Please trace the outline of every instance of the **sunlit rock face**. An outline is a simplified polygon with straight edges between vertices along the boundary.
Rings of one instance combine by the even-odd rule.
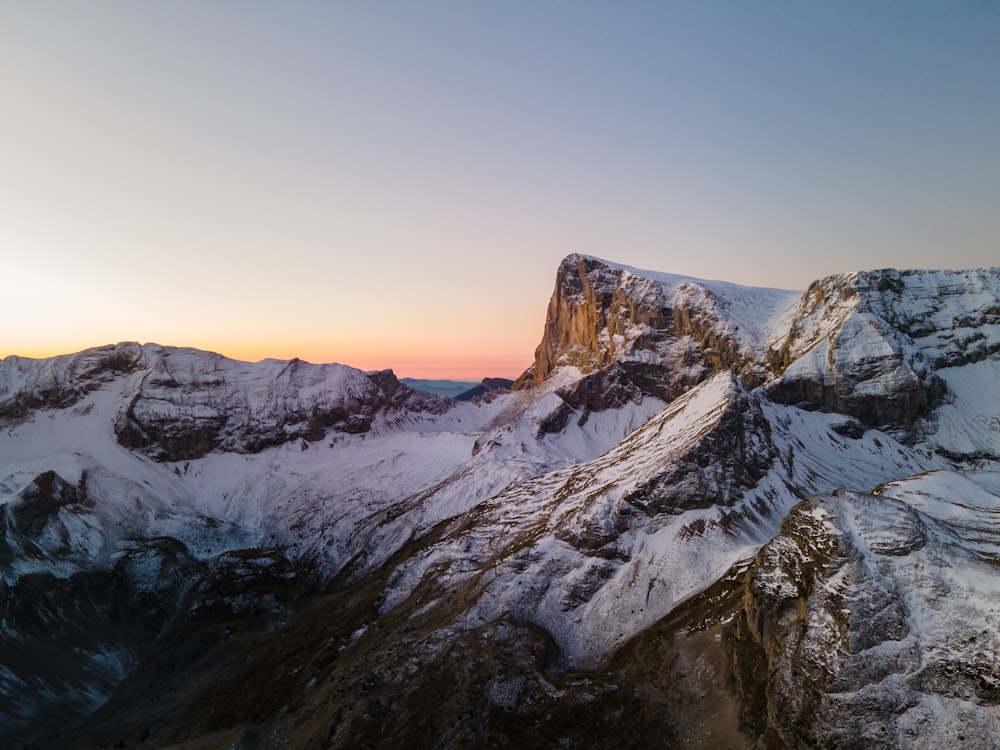
[[[762,364],[767,318],[795,299],[796,294],[779,290],[753,290],[721,282],[710,282],[667,274],[651,274],[584,256],[570,255],[559,266],[555,288],[548,307],[543,337],[536,351],[534,366],[521,378],[521,384],[544,382],[558,366],[575,366],[586,374],[616,365],[619,379],[666,399],[672,399],[717,370],[733,370],[750,385],[757,385],[766,375]]]
[[[0,362],[0,736],[20,747],[491,747],[868,748],[988,747],[1000,733],[1000,631],[1000,274],[996,271],[867,271],[819,280],[802,293],[690,279],[573,254],[561,262],[535,362],[514,385],[462,403],[405,388],[393,374],[291,360],[244,363],[189,349],[123,343],[42,361],[11,357]]]

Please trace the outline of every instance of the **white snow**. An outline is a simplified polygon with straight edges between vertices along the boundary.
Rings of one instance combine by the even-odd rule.
[[[936,409],[930,424],[931,433],[929,441],[933,446],[947,450],[952,453],[970,456],[1000,456],[1000,387],[1000,363],[996,360],[985,360],[959,367],[942,368],[937,373],[946,383],[954,399]]]

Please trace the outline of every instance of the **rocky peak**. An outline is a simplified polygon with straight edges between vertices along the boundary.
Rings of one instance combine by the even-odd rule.
[[[536,350],[535,363],[518,381],[517,387],[541,384],[557,367],[572,366],[586,375],[614,365],[621,371],[616,378],[633,384],[640,390],[670,401],[718,370],[734,370],[747,385],[757,385],[767,376],[757,352],[762,349],[767,318],[792,300],[796,293],[773,290],[753,290],[735,285],[640,270],[581,255],[570,255],[559,265],[554,292],[549,303],[542,341]]]

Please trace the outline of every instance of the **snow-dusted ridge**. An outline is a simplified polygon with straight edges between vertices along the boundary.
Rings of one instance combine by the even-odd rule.
[[[921,747],[958,737],[965,715],[994,728],[1000,672],[984,655],[1000,636],[993,625],[1000,530],[1000,271],[872,271],[828,277],[801,293],[685,278],[573,254],[561,262],[535,362],[510,392],[464,404],[408,389],[391,374],[294,360],[245,363],[190,349],[124,343],[46,360],[7,357],[0,370],[0,734],[59,748],[48,724],[54,715],[79,724],[80,746],[118,743],[121,726],[162,744],[218,734],[220,747],[239,743],[245,727],[268,727],[296,745],[396,744],[419,734],[432,744],[516,743],[527,726],[552,745],[621,737],[609,674],[628,674],[635,644],[663,637],[674,655],[660,669],[680,707],[709,686],[731,717],[732,729],[703,735],[779,747],[813,744]],[[649,693],[631,697],[630,714],[659,715],[657,729],[696,745],[699,731],[682,709],[656,704]],[[903,612],[906,629],[862,648],[861,624],[876,599],[886,612]],[[571,706],[607,722],[584,739],[559,716]],[[203,685],[167,708],[154,700],[161,682]],[[960,628],[934,608],[955,608],[959,590],[976,598]],[[271,685],[250,711],[229,685]],[[809,698],[780,722],[773,715],[791,694]],[[891,697],[870,703],[846,695],[852,685]],[[202,641],[218,661],[201,661],[183,649]],[[948,633],[978,629],[984,639],[960,643]],[[44,643],[60,643],[57,658],[43,658]],[[270,655],[249,660],[240,643]],[[864,733],[883,722],[888,740]]]
[[[401,412],[443,412],[449,406],[444,399],[403,386],[390,371],[366,373],[340,364],[316,365],[298,360],[265,360],[252,364],[197,350],[125,343],[47,360],[5,359],[0,370],[0,416],[13,420],[35,409],[68,407],[92,390],[108,386],[116,389],[114,427],[118,442],[159,459],[178,460],[197,458],[214,450],[251,453],[297,439],[319,440],[327,431],[361,433],[369,431],[375,422],[390,422]]]

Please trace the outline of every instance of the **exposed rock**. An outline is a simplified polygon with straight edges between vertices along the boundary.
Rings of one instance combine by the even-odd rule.
[[[24,419],[37,409],[59,409],[71,406],[88,393],[108,383],[117,375],[132,373],[142,368],[146,362],[143,348],[134,343],[122,343],[90,349],[74,354],[56,357],[46,360],[34,360],[13,356],[4,359],[0,368],[0,424]]]
[[[679,513],[688,510],[716,505],[731,505],[741,498],[744,491],[753,488],[766,473],[777,456],[777,451],[770,438],[770,426],[756,399],[734,378],[732,382],[733,395],[727,402],[716,423],[665,470],[624,497],[624,502],[652,513]]]
[[[555,288],[548,308],[543,338],[536,352],[531,381],[540,384],[559,365],[576,366],[584,372],[593,371],[622,358],[630,347],[648,348],[652,342],[642,335],[667,328],[672,322],[665,314],[658,286],[651,281],[637,277],[624,278],[622,274],[596,259],[572,255],[562,261],[557,273]],[[625,332],[631,334],[631,342],[626,339]]]
[[[782,524],[782,533],[760,551],[750,571],[745,604],[736,625],[732,652],[744,703],[745,719],[766,747],[896,748],[901,747],[934,747],[944,737],[975,747],[988,747],[995,738],[1000,718],[992,707],[1000,703],[1000,670],[989,655],[1000,642],[996,626],[982,630],[982,615],[996,597],[990,584],[976,594],[978,577],[952,577],[952,561],[966,567],[966,561],[951,556],[949,532],[934,538],[920,514],[904,503],[890,499],[844,492],[810,499],[795,507]],[[958,665],[950,643],[976,643]],[[938,725],[932,738],[914,728],[931,719]],[[960,707],[967,706],[980,723],[965,727]],[[938,573],[927,573],[927,563],[940,568]],[[963,583],[945,587],[944,579]]]
[[[1000,338],[986,333],[997,324],[997,300],[1000,295],[1000,275],[995,268],[966,271],[898,271],[889,269],[828,277],[813,283],[801,298],[786,337],[767,351],[767,364],[779,377],[767,386],[768,396],[778,402],[848,414],[869,425],[908,427],[929,412],[945,393],[945,385],[934,371],[941,367],[968,364],[1000,352]]]
[[[0,506],[0,563],[10,570],[19,561],[72,555],[75,547],[83,542],[63,514],[64,510],[70,514],[85,512],[88,501],[84,479],[77,485],[69,484],[51,469],[37,476],[8,502]]]
[[[860,439],[866,431],[866,427],[858,421],[853,419],[846,419],[843,421],[831,424],[830,429],[837,434],[846,437],[854,439]]]
[[[41,537],[46,528],[54,521],[62,508],[84,502],[86,497],[84,488],[69,484],[54,472],[50,470],[39,475],[11,502],[6,504],[0,508],[0,520],[5,540],[8,533],[21,535],[26,538],[34,540]]]
[[[644,375],[641,371],[650,369],[645,366],[620,363],[615,363],[607,367],[584,376],[559,391],[560,396],[573,408],[581,411],[580,422],[585,422],[591,412],[619,408],[628,402],[638,402],[642,397],[646,387],[648,393],[660,392],[659,384],[654,373]]]
[[[653,279],[649,274],[581,255],[570,255],[561,263],[547,313],[543,338],[536,351],[534,364],[516,383],[515,388],[541,383],[559,366],[572,366],[587,374],[613,365],[620,368],[614,378],[623,385],[630,384],[642,391],[669,401],[720,369],[733,369],[750,385],[757,385],[765,374],[747,345],[747,331],[740,333],[739,323],[729,307],[734,303],[699,280],[663,275]],[[778,306],[781,294],[768,301]]]

